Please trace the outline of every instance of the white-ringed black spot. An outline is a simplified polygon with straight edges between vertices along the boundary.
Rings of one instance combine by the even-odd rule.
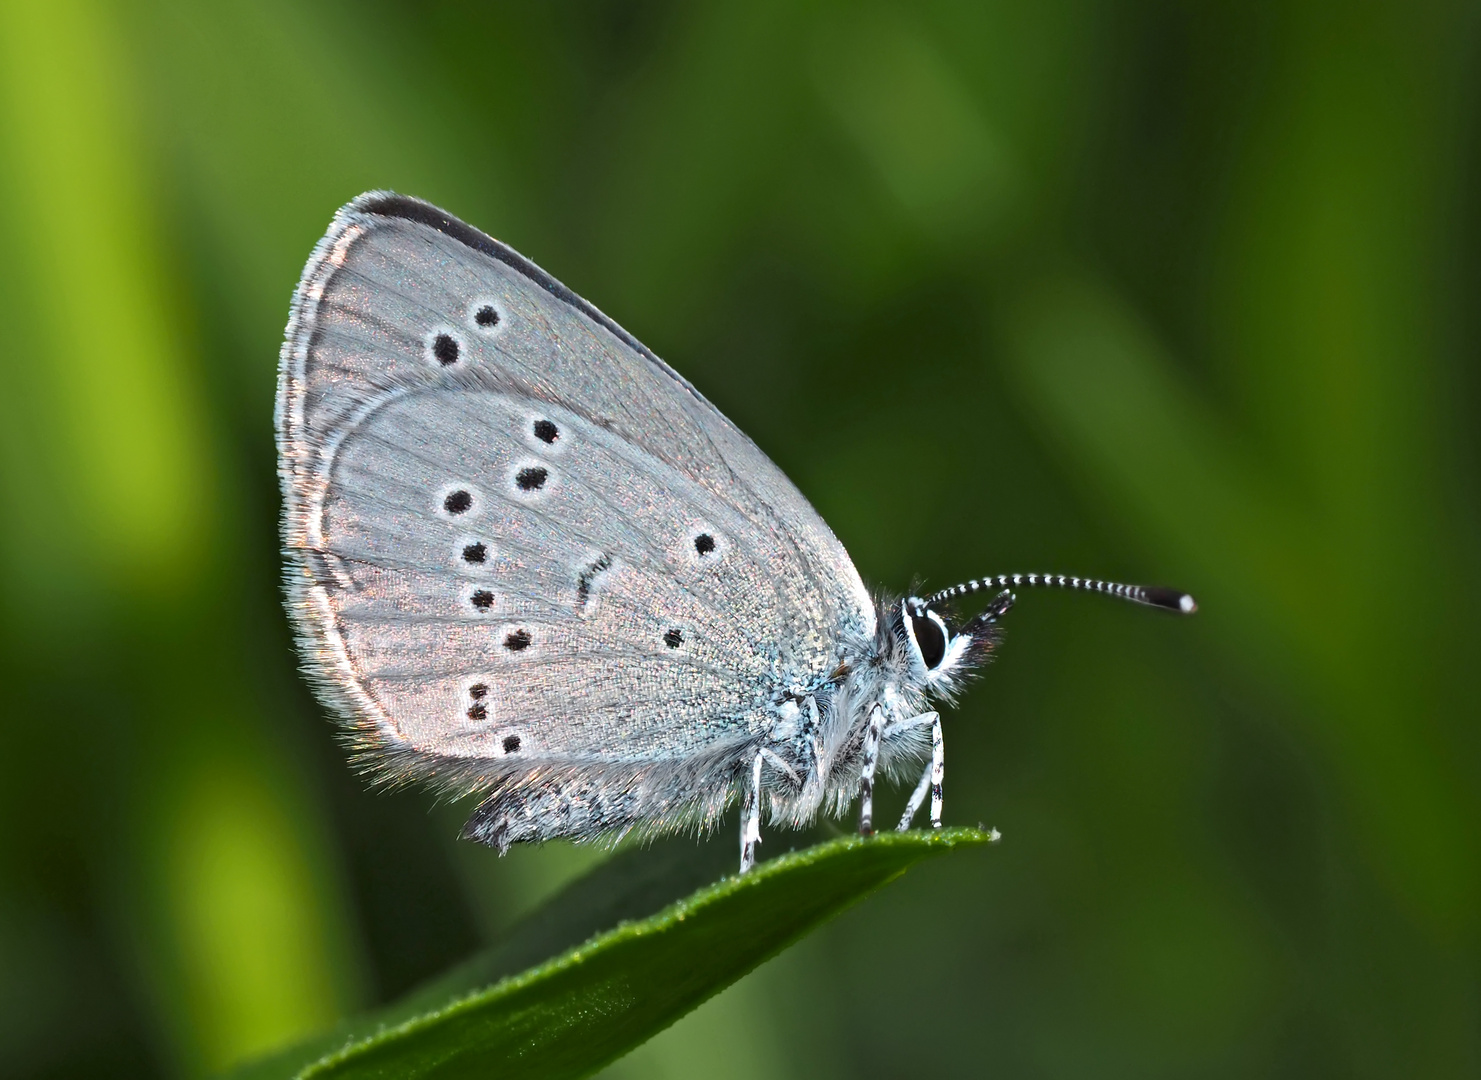
[[[473,506],[473,499],[471,493],[463,489],[451,491],[445,498],[443,504],[445,510],[450,514],[458,515],[467,512]]]
[[[476,701],[484,699],[488,695],[489,687],[483,683],[478,683],[470,686],[468,689],[469,696]]]
[[[487,546],[481,541],[465,545],[462,550],[462,560],[470,564],[482,564],[487,561],[488,553]]]
[[[481,612],[486,612],[493,606],[494,600],[494,595],[491,591],[481,589],[473,592],[470,597],[470,601],[474,608]]]
[[[696,553],[702,557],[707,556],[716,550],[716,542],[713,536],[708,533],[700,533],[695,536],[693,541]]]
[[[532,466],[521,469],[516,475],[515,482],[519,489],[524,492],[534,491],[543,488],[547,481],[549,473],[545,467]]]
[[[491,305],[486,304],[480,306],[476,311],[473,318],[476,325],[485,330],[490,330],[496,327],[500,321],[499,312]]]
[[[469,719],[475,721],[482,721],[487,719],[488,713],[487,706],[481,702],[476,702],[468,708],[466,714]]]
[[[520,628],[509,633],[504,640],[504,646],[507,650],[515,652],[522,651],[531,645],[531,635],[526,629]]]
[[[546,444],[553,444],[559,436],[559,430],[553,422],[547,419],[539,419],[533,423],[533,435]]]
[[[520,748],[521,744],[521,740],[519,736],[515,735],[508,735],[503,738],[502,743],[502,748],[506,754],[517,752]]]
[[[681,630],[677,628],[671,628],[664,633],[663,638],[664,643],[671,649],[678,649],[683,643],[683,636]]]
[[[444,333],[435,336],[432,342],[431,351],[434,358],[444,367],[450,366],[458,361],[461,351],[459,344],[452,336]]]

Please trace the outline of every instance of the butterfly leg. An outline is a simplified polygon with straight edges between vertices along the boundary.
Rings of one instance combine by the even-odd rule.
[[[931,825],[934,830],[942,828],[943,802],[944,755],[942,727],[938,715],[932,724],[931,805]]]
[[[750,784],[745,793],[742,810],[740,872],[743,874],[751,870],[755,863],[755,848],[760,842],[760,828],[761,775],[764,752],[759,749],[752,763]]]
[[[775,769],[779,772],[784,774],[791,780],[800,787],[803,781],[798,772],[775,752],[767,748],[762,748],[759,752],[760,756]]]
[[[862,752],[863,759],[860,782],[860,834],[867,836],[873,834],[873,800],[874,780],[884,719],[883,708],[877,703],[871,711],[869,721],[865,731]]]
[[[896,831],[908,831],[920,807],[931,784],[932,765],[928,763],[923,772],[920,779],[909,800]]]
[[[905,722],[903,726],[930,722],[932,729],[932,756],[911,796],[898,827],[899,832],[908,830],[929,789],[932,795],[931,818],[933,828],[940,828],[943,804],[942,793],[942,783],[944,775],[944,758],[942,732],[939,714],[933,712],[925,714]]]

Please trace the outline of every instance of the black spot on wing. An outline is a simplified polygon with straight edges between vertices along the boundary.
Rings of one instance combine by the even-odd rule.
[[[517,474],[515,480],[517,485],[521,491],[528,492],[543,488],[548,478],[548,470],[543,467],[534,466],[521,469]]]
[[[430,227],[474,250],[500,261],[560,301],[572,307],[668,372],[697,398],[703,399],[689,384],[670,369],[640,342],[616,323],[533,263],[507,246],[457,218],[422,200],[392,193],[378,192],[354,201],[350,208],[363,213],[416,222]]]
[[[460,346],[454,338],[447,334],[437,334],[432,343],[431,350],[434,357],[442,366],[450,366],[458,361],[460,354]]]

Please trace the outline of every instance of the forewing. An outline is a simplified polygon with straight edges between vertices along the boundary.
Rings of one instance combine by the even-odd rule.
[[[822,680],[836,663],[843,635],[872,633],[872,605],[844,549],[800,493],[751,441],[670,369],[604,316],[509,249],[423,202],[373,193],[343,209],[304,270],[279,370],[278,425],[291,605],[316,683],[362,732],[368,749],[396,751],[397,767],[426,774],[460,760],[459,780],[547,762],[640,760],[699,753],[752,736],[778,692]]]

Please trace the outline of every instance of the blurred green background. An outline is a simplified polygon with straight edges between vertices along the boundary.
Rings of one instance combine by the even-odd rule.
[[[558,846],[497,857],[454,840],[460,809],[363,789],[297,674],[279,598],[272,408],[277,348],[300,267],[338,205],[374,186],[427,197],[512,244],[599,305],[689,377],[790,473],[877,585],[944,584],[988,572],[1042,570],[1168,581],[1194,590],[1204,610],[1188,622],[1078,596],[1023,594],[999,661],[947,719],[949,820],[999,826],[1001,847],[923,868],[782,956],[613,1068],[612,1076],[1481,1076],[1481,759],[1477,699],[1481,118],[1476,4],[1001,0],[858,6],[828,3],[565,3],[7,0],[0,4],[0,575],[0,1072],[9,1077],[201,1076],[402,992],[483,942],[600,854]]]

